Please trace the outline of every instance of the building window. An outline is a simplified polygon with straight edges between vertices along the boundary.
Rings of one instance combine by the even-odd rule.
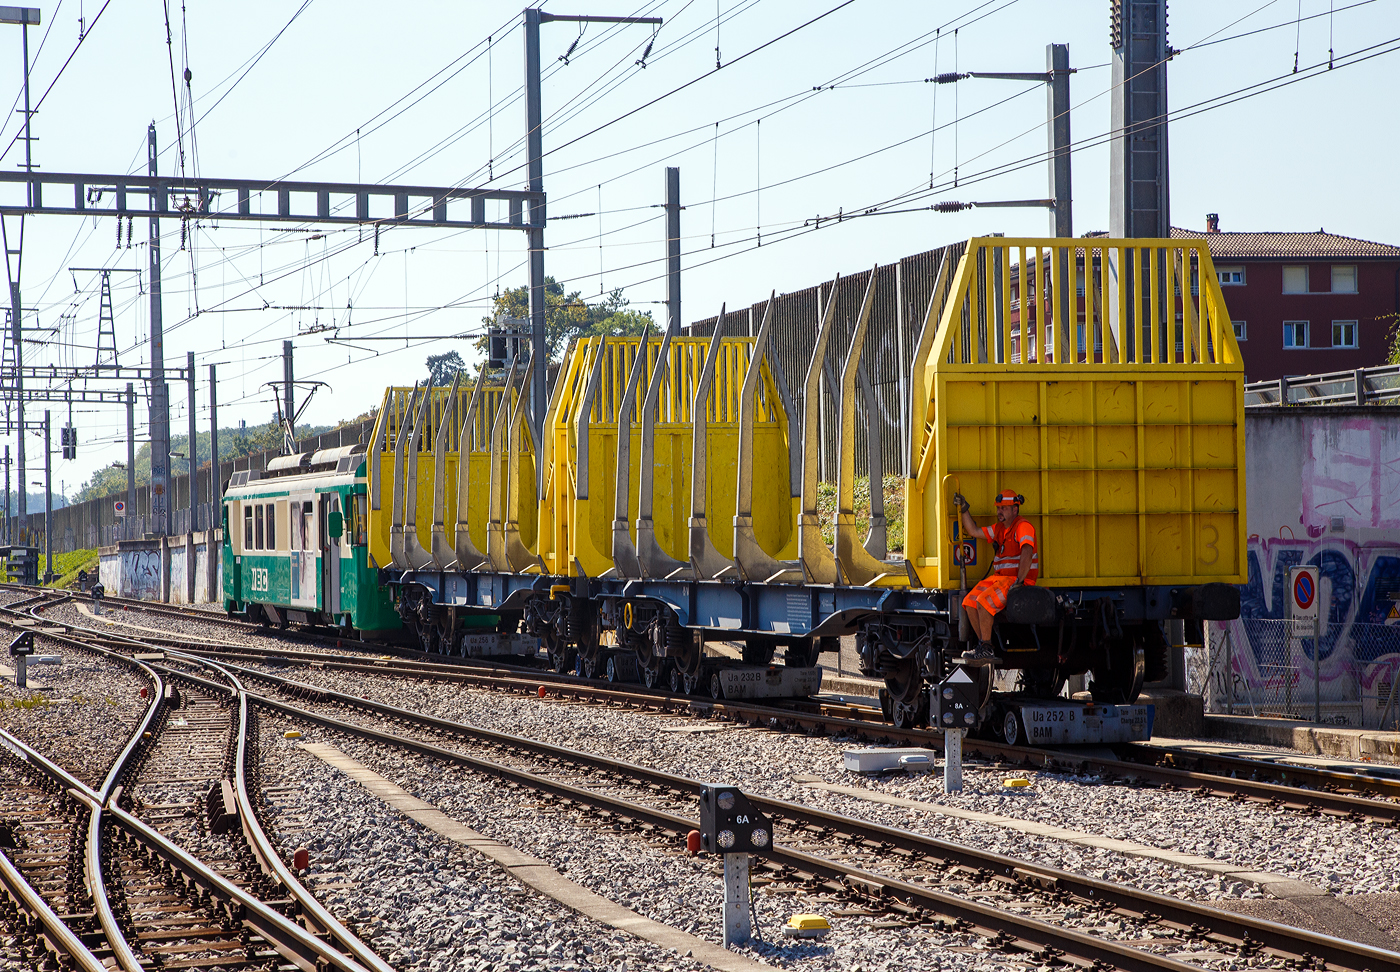
[[[1357,281],[1357,269],[1355,265],[1343,266],[1333,265],[1331,269],[1331,292],[1342,294],[1353,294],[1358,292]]]
[[[1309,292],[1308,266],[1283,266],[1283,282],[1282,293],[1287,294],[1303,294]]]
[[[1357,348],[1357,321],[1332,321],[1332,348]]]
[[[1245,269],[1241,266],[1227,266],[1225,267],[1217,267],[1216,271],[1219,282],[1222,286],[1245,286]]]
[[[1243,341],[1247,340],[1247,322],[1242,320],[1232,321],[1235,336],[1237,341]]]
[[[1308,336],[1309,328],[1309,321],[1285,321],[1283,325],[1283,348],[1309,348]]]

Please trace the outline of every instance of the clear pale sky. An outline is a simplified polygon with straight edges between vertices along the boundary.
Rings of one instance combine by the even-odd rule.
[[[804,220],[866,210],[920,208],[939,200],[983,201],[1047,196],[1044,86],[995,80],[924,84],[935,72],[1044,70],[1047,43],[1071,45],[1075,234],[1108,227],[1109,7],[1103,0],[856,0],[804,27],[842,1],[719,0],[719,29],[713,0],[550,0],[551,13],[662,16],[645,69],[635,64],[654,35],[651,26],[543,25],[547,271],[588,300],[619,286],[635,306],[664,318],[664,166],[681,167],[684,321],[758,300],[984,232],[1045,236],[1048,215],[1035,209],[872,215],[804,231]],[[195,123],[182,137],[186,172],[208,176],[516,187],[524,185],[521,3],[378,3],[287,0],[170,4],[171,46],[161,2],[64,0],[29,31],[34,100],[53,84],[34,119],[34,161],[48,172],[145,173],[146,124],[156,122],[163,174],[179,170],[174,94],[189,64]],[[1400,35],[1398,0],[1176,0],[1169,9],[1170,69],[1172,222],[1203,229],[1205,212],[1219,212],[1224,230],[1317,230],[1400,244],[1393,101]],[[525,284],[524,234],[405,229],[373,233],[212,222],[197,226],[183,251],[179,223],[164,222],[166,364],[198,356],[200,429],[208,425],[207,363],[219,365],[220,426],[266,422],[274,408],[263,383],[281,378],[281,341],[295,339],[297,376],[330,382],[303,419],[320,425],[355,416],[378,402],[385,386],[423,378],[425,356],[454,348],[470,359],[469,341],[354,342],[356,337],[447,335],[479,330],[496,288]],[[69,274],[68,266],[146,267],[146,221],[137,220],[131,248],[116,249],[113,218],[41,217],[27,220],[22,293],[42,329],[24,349],[27,363],[92,363],[97,325],[96,274]],[[125,409],[75,406],[80,458],[53,464],[70,495],[99,467],[125,457]],[[148,362],[146,274],[114,274],[117,337],[123,363]],[[20,27],[0,25],[0,84],[15,98],[22,82]],[[19,114],[5,115],[6,166],[23,162]],[[172,385],[172,433],[187,428],[185,389]],[[1221,97],[1255,84],[1262,93],[1231,104]],[[41,445],[31,437],[30,480],[42,465]],[[138,403],[138,438],[146,437],[144,399]],[[80,15],[90,32],[74,55]],[[683,91],[642,106],[693,79]]]

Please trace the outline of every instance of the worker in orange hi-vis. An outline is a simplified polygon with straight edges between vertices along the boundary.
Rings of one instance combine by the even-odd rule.
[[[987,527],[980,527],[970,515],[968,501],[958,492],[952,499],[960,510],[962,527],[967,535],[989,541],[994,549],[993,572],[976,584],[962,601],[980,644],[960,657],[965,664],[990,665],[995,662],[995,652],[991,643],[993,619],[1006,605],[1009,591],[1024,584],[1034,585],[1038,574],[1038,550],[1034,525],[1019,516],[1024,497],[1007,488],[999,493],[996,500],[997,522]]]

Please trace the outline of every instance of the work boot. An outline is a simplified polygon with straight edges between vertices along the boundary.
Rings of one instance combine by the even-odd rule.
[[[961,662],[966,665],[977,666],[989,666],[994,664],[996,660],[996,654],[990,642],[982,640],[976,648],[964,652],[961,656]]]

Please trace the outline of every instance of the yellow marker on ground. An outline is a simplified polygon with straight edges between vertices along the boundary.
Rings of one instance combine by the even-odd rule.
[[[1013,777],[1004,780],[1004,786],[1014,788],[1025,788],[1031,785],[1031,781],[1025,778]]]
[[[289,739],[298,739],[302,737],[302,733],[297,730],[289,730],[284,733],[284,738]]]
[[[830,925],[827,919],[821,915],[811,914],[796,914],[791,916],[783,930],[784,936],[792,938],[817,938],[824,937],[830,930]]]

